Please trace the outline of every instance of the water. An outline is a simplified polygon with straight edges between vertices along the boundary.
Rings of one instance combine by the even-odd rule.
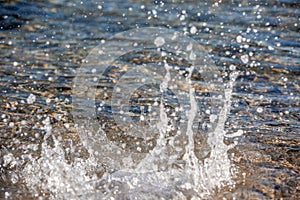
[[[1,62],[0,81],[1,93],[0,110],[1,114],[0,161],[1,166],[0,191],[1,198],[16,199],[35,199],[41,197],[48,199],[148,199],[299,199],[299,42],[299,7],[296,1],[269,2],[259,1],[186,2],[116,1],[111,2],[71,1],[31,1],[1,2]],[[166,55],[155,48],[121,52],[119,47],[132,41],[132,37],[123,34],[121,38],[108,40],[113,35],[132,30],[138,27],[168,27],[186,35],[179,38],[193,38],[201,48],[196,51],[199,59],[208,58],[209,68],[190,70],[194,54]],[[103,70],[99,65],[94,74],[92,65],[86,64],[86,60],[94,60],[92,52],[98,45],[117,50],[124,55],[106,66],[102,55]],[[159,47],[170,43],[170,37],[163,35],[157,38],[145,37],[149,31],[135,35],[139,40],[148,39],[151,44]],[[79,82],[83,82],[86,87],[73,87]],[[84,68],[91,71],[85,79],[85,73]],[[88,85],[93,78],[97,78],[94,84]],[[87,86],[91,86],[90,92],[86,92]],[[177,59],[181,57],[190,58],[186,60]]]

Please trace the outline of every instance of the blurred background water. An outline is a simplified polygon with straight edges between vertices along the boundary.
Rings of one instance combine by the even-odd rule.
[[[50,122],[53,134],[60,139],[65,150],[74,146],[74,151],[65,154],[65,159],[71,162],[76,158],[88,158],[89,154],[82,145],[74,127],[71,112],[71,99],[72,81],[83,60],[94,47],[113,34],[138,27],[165,27],[184,32],[203,46],[212,56],[216,64],[220,66],[235,65],[239,74],[233,88],[232,99],[232,107],[225,126],[228,134],[243,131],[243,136],[236,138],[238,145],[227,154],[234,155],[233,162],[237,168],[234,189],[225,187],[215,191],[213,199],[298,199],[300,195],[300,134],[300,38],[300,3],[295,0],[258,1],[250,0],[194,1],[190,0],[156,1],[144,0],[138,1],[97,1],[41,0],[31,1],[5,0],[0,2],[0,118],[1,131],[0,138],[0,198],[19,199],[33,199],[38,198],[25,183],[21,173],[27,162],[41,154],[41,145],[47,130],[44,125]],[[45,199],[50,196],[46,192]]]

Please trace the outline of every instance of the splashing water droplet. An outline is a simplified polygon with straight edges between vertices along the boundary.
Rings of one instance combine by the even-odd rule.
[[[234,146],[228,146],[223,142],[225,130],[224,125],[230,110],[230,99],[235,75],[234,72],[226,88],[217,88],[224,85],[222,81],[218,83],[219,78],[215,78],[216,69],[204,51],[194,42],[182,34],[168,30],[155,28],[151,29],[146,28],[128,31],[117,35],[116,38],[130,35],[141,43],[150,41],[149,45],[155,49],[159,48],[171,51],[175,55],[184,55],[191,64],[187,67],[182,69],[173,66],[165,60],[159,65],[147,64],[147,66],[139,65],[128,69],[118,79],[110,99],[111,111],[115,124],[122,134],[121,140],[126,137],[130,139],[127,143],[119,143],[115,140],[106,137],[111,133],[104,131],[96,118],[95,99],[95,81],[96,73],[90,73],[94,67],[102,80],[108,65],[110,66],[113,53],[117,57],[122,56],[123,52],[118,53],[114,46],[106,42],[101,50],[103,58],[99,56],[97,47],[87,58],[88,62],[80,69],[74,82],[73,113],[77,128],[84,146],[89,150],[90,158],[76,158],[71,162],[65,159],[65,152],[60,143],[53,135],[50,121],[47,117],[44,122],[46,135],[51,136],[54,142],[54,148],[47,144],[46,139],[42,144],[40,157],[32,160],[26,165],[23,171],[27,186],[35,192],[40,190],[50,194],[52,199],[88,198],[93,199],[186,199],[190,197],[194,199],[201,199],[210,196],[215,188],[221,188],[225,184],[232,185],[231,171],[233,167],[226,152]],[[129,99],[139,89],[148,85],[156,85],[158,93],[162,93],[156,97],[149,110],[145,105],[137,112],[142,113],[151,110],[153,115],[140,115],[138,122],[134,121],[134,117],[127,115],[137,111],[133,109]],[[173,120],[169,105],[165,99],[167,95],[175,96],[176,101],[171,98],[175,103],[174,114],[179,119]],[[117,48],[128,51],[138,47],[129,43]],[[197,137],[203,137],[206,133],[206,141],[197,146]],[[204,91],[216,89],[208,97],[199,95]],[[201,108],[207,100],[212,105],[207,113],[208,107]],[[208,123],[200,114],[208,115]],[[77,147],[70,146],[71,152]],[[152,122],[145,125],[149,118]],[[118,132],[112,132],[113,137]],[[196,55],[190,58],[191,53]],[[147,145],[152,147],[146,150]],[[206,155],[200,158],[202,153]]]
[[[36,96],[34,94],[30,94],[27,99],[27,103],[30,104],[34,103],[36,100]]]
[[[155,37],[154,44],[158,47],[159,47],[165,44],[165,39],[162,37],[157,37],[156,39]]]

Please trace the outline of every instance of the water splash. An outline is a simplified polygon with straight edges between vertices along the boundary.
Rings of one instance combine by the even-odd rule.
[[[45,142],[42,145],[42,150],[40,158],[34,160],[29,162],[23,170],[23,174],[27,187],[31,189],[34,194],[37,194],[42,196],[48,193],[50,194],[51,199],[68,199],[79,198],[83,194],[91,192],[95,189],[93,184],[89,182],[96,178],[94,173],[102,167],[98,165],[96,160],[91,156],[89,159],[77,158],[71,163],[68,162],[65,157],[64,149],[59,145],[58,141],[55,141],[54,147],[52,147]]]
[[[234,145],[225,145],[224,140],[225,130],[224,126],[229,112],[231,103],[230,98],[236,75],[233,72],[224,90],[224,80],[218,76],[219,71],[204,49],[194,41],[177,32],[166,29],[146,28],[128,31],[118,34],[108,42],[99,48],[95,48],[87,58],[87,63],[80,68],[74,82],[73,111],[74,121],[83,144],[90,153],[89,159],[77,158],[73,161],[65,160],[65,152],[59,141],[53,135],[49,120],[45,122],[46,135],[42,147],[41,156],[29,162],[22,172],[27,186],[37,193],[49,194],[52,199],[62,198],[67,199],[192,199],[210,198],[215,188],[221,188],[226,185],[233,186],[232,173],[234,167],[231,163],[227,153]],[[156,141],[154,147],[144,150],[133,142],[133,147],[136,151],[129,148],[122,148],[118,141],[109,140],[96,117],[95,108],[95,94],[98,80],[104,80],[107,68],[115,59],[125,54],[130,50],[139,52],[151,48],[156,49],[163,60],[160,65],[149,64],[132,67],[118,68],[124,74],[116,80],[110,103],[113,117],[119,128],[123,130],[124,135],[128,134],[133,138],[140,135],[146,136],[150,133]],[[169,88],[172,88],[178,101],[175,109],[180,117],[179,125],[175,128],[162,96],[158,98],[159,114],[154,124],[150,124],[145,131],[145,126],[136,126],[128,113],[130,105],[130,96],[143,85],[154,84],[159,84],[159,92],[166,95]],[[207,144],[203,141],[201,145],[210,150],[207,156],[199,158],[199,154],[204,153],[197,149],[197,140],[195,136],[203,134],[201,126],[206,126]],[[186,58],[189,64],[185,64],[180,61],[179,67],[168,61],[167,52],[171,52],[176,57]],[[211,119],[212,123],[207,125],[202,118],[203,109],[212,109]],[[208,89],[217,88],[221,90],[214,90],[209,98],[199,95],[201,88]],[[47,137],[52,137],[55,146],[48,145],[46,141]],[[128,124],[133,125],[133,129],[127,129]],[[134,39],[128,41],[128,34]],[[72,151],[76,147],[70,147]],[[212,106],[205,104],[209,102]]]
[[[29,162],[23,170],[23,174],[27,187],[32,189],[35,194],[49,194],[51,199],[100,199],[180,199],[198,199],[209,198],[215,188],[221,188],[225,185],[233,185],[232,176],[232,171],[234,167],[231,163],[228,157],[227,151],[233,147],[233,144],[228,146],[223,142],[225,133],[224,126],[227,116],[230,110],[230,100],[233,84],[236,76],[234,73],[225,91],[225,104],[219,115],[219,120],[214,131],[209,133],[208,142],[211,149],[210,156],[202,161],[197,158],[194,151],[194,142],[192,124],[197,112],[197,106],[193,87],[189,87],[190,108],[187,112],[188,120],[188,125],[186,133],[188,140],[183,158],[184,164],[180,167],[172,167],[173,161],[171,157],[167,158],[166,142],[164,136],[167,129],[167,116],[162,103],[160,107],[160,116],[161,120],[158,124],[161,130],[158,144],[135,168],[131,168],[119,170],[112,173],[106,172],[100,177],[98,173],[104,170],[92,153],[88,159],[78,158],[71,162],[65,160],[65,153],[58,140],[52,136],[54,141],[54,147],[49,146],[46,141],[43,142],[41,156]],[[164,81],[161,85],[162,90],[166,89],[168,82],[168,66]],[[48,124],[47,135],[51,135],[51,129]],[[160,163],[164,163],[164,168],[159,167]]]

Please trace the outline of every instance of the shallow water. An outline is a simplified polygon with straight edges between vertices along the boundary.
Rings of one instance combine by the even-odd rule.
[[[68,1],[25,1],[1,2],[0,17],[0,52],[1,57],[0,80],[1,96],[0,105],[1,121],[0,152],[1,158],[0,197],[11,199],[34,199],[41,197],[48,199],[107,199],[111,197],[118,199],[197,199],[300,199],[299,178],[300,84],[300,46],[299,21],[300,11],[298,1],[280,0],[266,3],[265,1],[206,1],[142,1],[138,2],[128,1],[99,2],[93,1]],[[165,116],[177,123],[177,117],[171,118],[172,112],[182,114],[174,109],[181,103],[172,97],[172,91],[168,91],[167,70],[162,70],[157,79],[163,81],[155,86],[148,85],[134,92],[131,97],[131,115],[137,125],[144,109],[158,97],[160,89],[164,90],[165,102],[159,102],[154,108],[160,116],[144,126],[143,137],[139,131],[133,132],[125,137],[120,134],[127,124],[115,123],[112,108],[101,102],[110,97],[110,92],[124,68],[107,68],[106,82],[99,82],[96,92],[95,103],[97,110],[96,116],[109,141],[122,147],[126,143],[126,152],[133,155],[133,161],[127,162],[137,166],[129,169],[111,164],[120,158],[109,145],[105,152],[102,147],[98,154],[94,152],[99,146],[89,148],[89,144],[75,126],[73,85],[75,77],[79,77],[78,71],[93,48],[105,41],[114,34],[132,29],[137,27],[166,27],[183,33],[192,38],[204,48],[220,71],[216,70],[224,78],[226,83],[230,83],[228,74],[238,73],[236,80],[232,82],[232,90],[223,91],[231,106],[224,106],[205,114],[206,106],[203,112],[203,119],[199,120],[200,125],[213,113],[220,117],[214,135],[204,131],[200,135],[193,129],[191,133],[197,135],[194,150],[186,156],[191,144],[187,138],[177,137],[186,142],[179,147],[184,147],[175,162],[166,159],[163,147],[157,148],[170,138],[175,137],[175,133],[167,131]],[[152,63],[142,56],[148,52],[135,52],[124,56],[119,62],[132,64]],[[192,108],[193,97],[189,89],[184,90],[187,104]],[[205,92],[200,88],[196,88],[195,97],[197,101]],[[159,167],[153,174],[153,165],[139,164],[142,159]],[[194,120],[191,116],[183,119],[185,125]],[[182,72],[187,65],[176,60],[175,65],[183,67]],[[221,91],[211,87],[208,93],[213,94]],[[226,115],[221,117],[223,108],[228,108]],[[174,155],[174,151],[167,148],[168,155]],[[145,71],[134,71],[133,76],[138,75]],[[152,116],[146,113],[144,117],[149,120]],[[169,133],[168,137],[161,137],[165,132]],[[108,44],[119,45],[120,41]],[[189,162],[194,167],[187,168]],[[194,181],[197,176],[203,179]],[[209,144],[215,144],[215,150]],[[129,141],[117,143],[125,139]],[[108,88],[107,94],[103,88]],[[148,141],[145,136],[151,137]],[[187,127],[186,133],[190,133]],[[105,159],[100,155],[106,155]],[[110,155],[113,161],[109,161]]]

